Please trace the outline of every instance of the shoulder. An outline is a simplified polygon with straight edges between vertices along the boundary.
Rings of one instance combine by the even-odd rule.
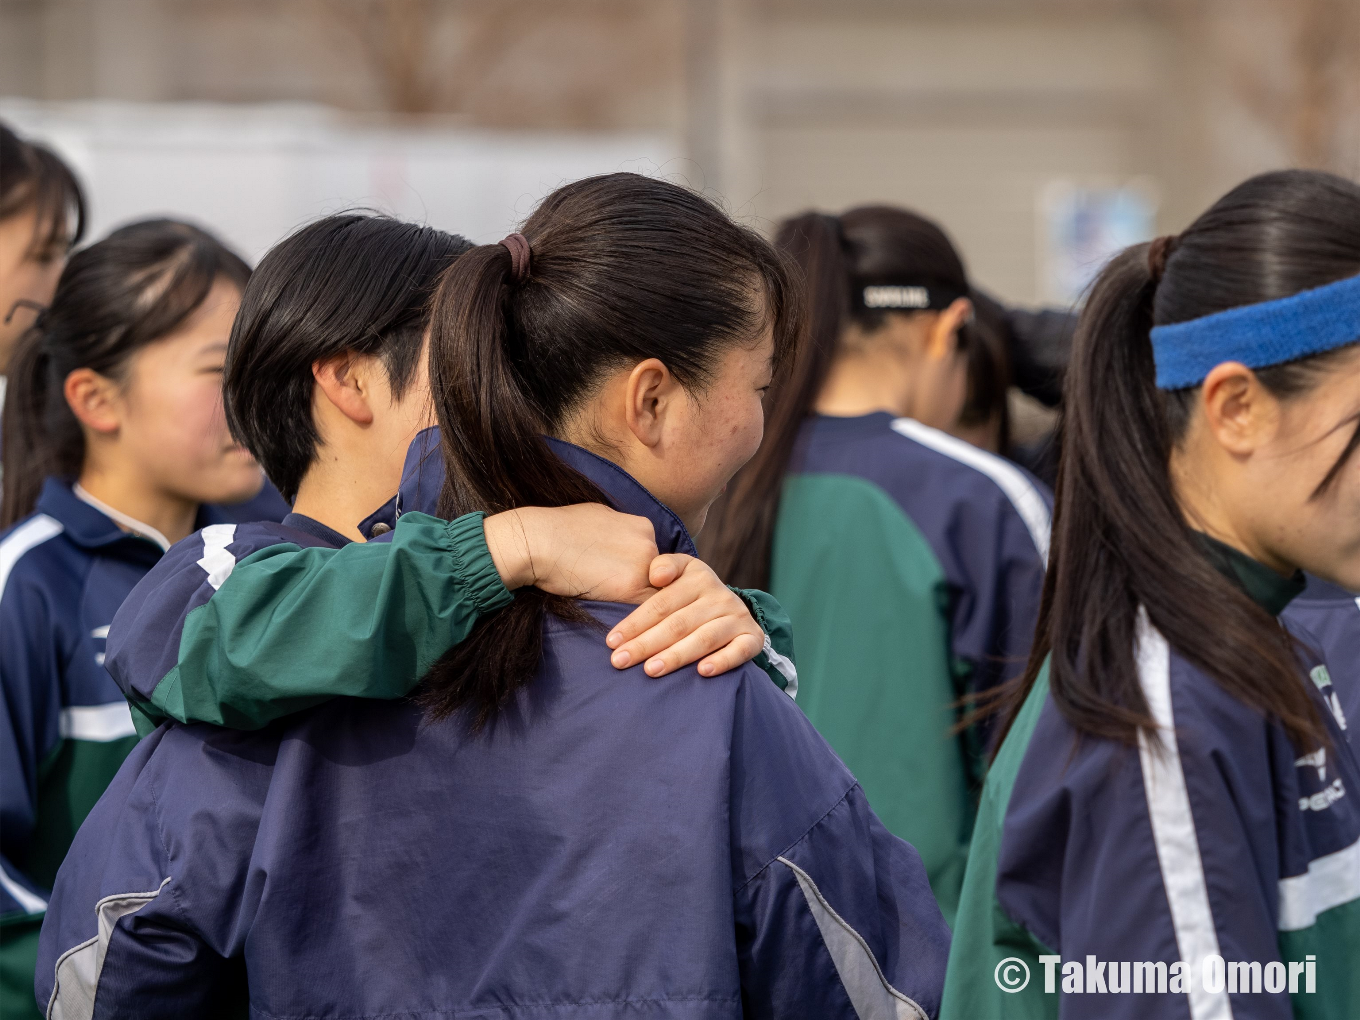
[[[81,577],[88,571],[90,556],[63,536],[63,526],[58,520],[46,514],[36,512],[0,534],[0,610],[6,613],[22,609],[22,604],[39,593],[77,594],[65,590],[79,584]]]
[[[998,516],[1016,519],[1023,525],[1041,558],[1047,559],[1051,521],[1052,498],[1046,487],[1021,467],[1002,457],[909,418],[897,418],[890,427],[901,441],[902,456],[909,456],[938,477],[944,493],[975,510],[985,506]]]

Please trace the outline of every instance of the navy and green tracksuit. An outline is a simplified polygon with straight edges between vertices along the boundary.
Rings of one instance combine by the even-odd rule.
[[[973,789],[980,739],[963,740],[953,735],[961,695],[985,691],[1022,671],[1034,630],[1047,554],[1050,502],[1043,485],[1009,462],[912,420],[879,413],[853,418],[818,416],[806,422],[793,454],[776,523],[770,588],[788,612],[798,636],[801,707],[859,780],[875,810],[892,832],[912,843],[921,854],[947,919],[952,917],[962,879],[973,815]]]
[[[0,534],[0,816],[0,1014],[9,1019],[37,1015],[32,986],[38,936],[52,882],[78,828],[137,740],[125,698],[103,665],[110,622],[126,596],[163,555],[157,542],[124,530],[103,512],[77,496],[68,481],[48,478],[33,513]],[[204,509],[200,526],[216,519],[214,510]]]
[[[1001,747],[986,780],[957,920],[941,1016],[950,1020],[991,1020],[1004,1017],[1121,1020],[1351,1020],[1360,1015],[1360,782],[1360,772],[1325,666],[1304,650],[1297,679],[1314,695],[1330,736],[1329,745],[1301,752],[1279,726],[1227,693],[1169,644],[1144,616],[1139,625],[1136,666],[1159,736],[1140,734],[1137,747],[1077,734],[1055,707],[1044,669]],[[1268,611],[1276,614],[1301,587],[1227,547],[1206,542],[1212,558]]]
[[[754,663],[705,679],[691,665],[661,680],[611,667],[602,636],[630,607],[581,601],[587,621],[545,620],[540,668],[485,731],[470,734],[460,717],[430,721],[412,701],[337,698],[252,732],[167,722],[139,744],[83,827],[56,882],[41,941],[38,992],[62,1020],[124,1015],[149,1020],[204,1016],[417,1018],[492,1017],[627,1020],[648,1016],[705,1020],[776,1017],[928,1019],[937,1013],[949,936],[916,852],[881,826],[854,779],[798,709]],[[549,441],[559,458],[597,484],[614,505],[646,515],[664,552],[695,552],[683,523],[617,466],[571,444]],[[201,569],[219,580],[241,569],[214,539]],[[388,591],[415,619],[427,614],[420,587]],[[323,628],[342,658],[351,651],[345,617]],[[286,610],[286,596],[264,610]]]
[[[449,522],[431,517],[444,479],[436,429],[420,434],[410,448],[398,497],[360,526],[368,534],[375,523],[395,522],[395,529],[370,542],[353,543],[308,517],[291,514],[280,524],[225,525],[206,529],[175,545],[130,596],[109,633],[109,669],[130,700],[144,732],[165,718],[251,729],[338,696],[393,699],[407,695],[436,659],[466,637],[479,619],[512,601],[488,552],[479,512]],[[767,647],[755,661],[779,686],[794,695],[797,685],[789,623],[778,603],[764,592],[740,591],[767,636]],[[623,513],[647,509],[620,504]]]

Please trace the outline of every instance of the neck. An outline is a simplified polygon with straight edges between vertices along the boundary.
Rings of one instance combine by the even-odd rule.
[[[1202,464],[1194,465],[1180,451],[1172,455],[1170,470],[1176,500],[1186,521],[1190,527],[1247,556],[1284,577],[1292,577],[1298,568],[1295,564],[1285,562],[1248,530],[1239,526],[1230,510],[1230,505],[1223,497],[1229,488],[1218,479],[1216,473]]]
[[[885,343],[860,350],[846,350],[839,353],[833,361],[826,380],[814,404],[817,413],[837,417],[850,417],[885,411],[899,417],[912,417],[913,405],[911,386],[912,371],[900,354]]]
[[[157,531],[172,545],[192,533],[199,509],[199,503],[143,485],[127,471],[105,471],[97,465],[86,464],[78,480],[80,487],[96,500],[117,512]],[[126,530],[127,526],[119,522]]]
[[[318,453],[318,457],[301,481],[292,511],[310,517],[352,540],[362,542],[366,540],[358,528],[359,523],[390,499],[395,491],[395,485],[389,484],[382,472],[355,471],[352,466],[343,466],[347,459],[328,456],[323,447]],[[381,476],[375,480],[374,474]]]

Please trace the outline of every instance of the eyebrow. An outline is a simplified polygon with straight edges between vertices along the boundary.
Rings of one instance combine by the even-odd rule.
[[[225,353],[228,347],[228,343],[224,341],[220,341],[209,345],[202,349],[199,353],[204,355],[218,353],[220,352]]]

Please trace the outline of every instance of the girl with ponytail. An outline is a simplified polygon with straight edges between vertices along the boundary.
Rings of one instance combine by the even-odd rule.
[[[1360,586],[1360,240],[1360,186],[1318,171],[1263,174],[1232,190],[1181,234],[1129,249],[1104,268],[1080,317],[1068,379],[1051,559],[1034,650],[1000,728],[1004,738],[987,777],[956,929],[944,1015],[972,1020],[1015,1015],[1120,1018],[1360,1016],[1360,773],[1326,664],[1282,625],[1278,615],[1304,587],[1303,570],[1354,591]]]
[[[994,363],[987,338],[972,321],[972,291],[961,259],[940,227],[914,213],[887,207],[862,207],[834,217],[810,212],[782,224],[776,243],[800,264],[808,284],[809,342],[771,391],[769,428],[758,454],[733,483],[706,549],[712,564],[733,583],[768,587],[788,612],[799,640],[800,706],[855,774],[887,827],[919,849],[946,918],[952,918],[963,876],[984,735],[972,730],[957,736],[959,698],[987,691],[1019,672],[1028,653],[1043,577],[1048,537],[1049,497],[1043,486],[1013,464],[949,434],[961,425],[1004,426],[1004,418],[977,413],[986,403],[976,393],[996,376],[978,368]]]
[[[226,340],[249,272],[245,264],[213,237],[187,224],[162,220],[129,225],[75,254],[63,269],[51,304],[20,339],[11,362],[3,425],[4,490],[0,529],[0,688],[5,708],[0,727],[0,1013],[18,1017],[34,1015],[33,968],[48,891],[74,834],[136,741],[128,705],[103,665],[108,627],[124,598],[174,541],[219,518],[204,504],[245,500],[261,490],[262,471],[228,434],[220,396]]]
[[[275,1016],[707,1016],[928,1017],[937,1012],[948,933],[914,849],[884,830],[852,777],[790,699],[753,663],[711,678],[688,666],[657,680],[638,665],[616,672],[600,637],[623,620],[627,607],[522,587],[429,670],[417,702],[337,699],[252,733],[169,725],[147,737],[83,829],[55,891],[38,990],[53,1001],[145,1016],[193,1016],[248,997],[251,1012]],[[726,481],[760,446],[763,396],[775,367],[794,352],[800,327],[793,277],[778,250],[688,189],[631,174],[611,174],[558,188],[510,238],[462,253],[440,282],[430,317],[430,376],[445,464],[439,516],[600,502],[650,521],[661,553],[687,552]],[[202,790],[212,794],[215,825],[203,825]]]

